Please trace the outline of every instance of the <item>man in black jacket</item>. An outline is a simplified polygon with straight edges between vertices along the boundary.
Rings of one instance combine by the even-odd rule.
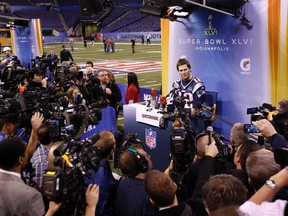
[[[70,59],[73,63],[74,61],[74,60],[70,52],[71,51],[66,50],[66,46],[64,45],[62,45],[62,50],[60,52],[60,57],[61,63],[64,62],[70,61]]]

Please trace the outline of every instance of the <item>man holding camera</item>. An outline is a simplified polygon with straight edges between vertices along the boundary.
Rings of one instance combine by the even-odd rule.
[[[100,190],[99,197],[101,197],[97,205],[96,211],[96,215],[101,215],[106,216],[111,215],[111,216],[115,215],[115,210],[116,212],[115,205],[116,194],[118,183],[118,181],[113,177],[109,162],[108,161],[115,149],[115,145],[116,141],[114,135],[109,131],[103,131],[99,133],[100,138],[97,142],[93,144],[93,149],[98,152],[101,156],[100,166],[97,171],[91,169],[87,171],[90,175],[84,177],[85,184],[95,184],[99,185]]]
[[[28,81],[27,90],[32,91],[44,89],[48,88],[47,87],[48,76],[43,78],[43,72],[38,68],[32,68],[30,71],[30,72],[32,79],[29,83]]]

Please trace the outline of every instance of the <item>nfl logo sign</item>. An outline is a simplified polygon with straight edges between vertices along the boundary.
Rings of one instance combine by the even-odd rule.
[[[151,149],[156,148],[156,131],[153,131],[150,127],[149,129],[145,129],[145,135],[146,145]]]

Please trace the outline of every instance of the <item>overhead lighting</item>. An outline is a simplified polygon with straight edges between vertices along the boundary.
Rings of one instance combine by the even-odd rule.
[[[163,18],[167,15],[167,7],[165,6],[154,6],[147,4],[145,4],[140,10],[141,13],[143,13],[154,16],[158,17]]]

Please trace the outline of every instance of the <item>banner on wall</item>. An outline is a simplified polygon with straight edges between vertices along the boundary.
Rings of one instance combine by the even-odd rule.
[[[268,18],[267,14],[270,6],[267,1],[257,1],[249,2],[249,12],[247,16],[253,23],[253,27],[250,29],[239,20],[233,17],[203,8],[194,11],[187,20],[180,20],[184,22],[170,22],[169,29],[169,55],[167,63],[168,65],[168,83],[167,90],[171,90],[173,82],[179,78],[179,74],[176,70],[176,65],[179,58],[185,56],[190,61],[192,74],[200,78],[205,84],[206,90],[218,92],[217,113],[223,118],[233,123],[239,122],[250,123],[250,116],[246,114],[247,108],[259,106],[264,103],[271,103],[270,69],[269,42]],[[231,127],[223,122],[217,120],[218,126],[222,133],[229,133]],[[285,40],[279,40],[279,47],[286,47],[286,60],[287,58],[287,35]],[[282,27],[287,34],[287,21]],[[287,18],[287,9],[285,14],[282,16]],[[274,14],[280,17],[280,14]]]
[[[117,32],[115,33],[103,33],[102,36],[107,35],[109,37],[113,38],[118,41],[130,41],[132,37],[135,37],[137,43],[141,42],[141,38],[143,34],[145,44],[146,42],[146,36],[148,32]],[[151,41],[153,44],[153,41],[161,41],[161,33],[159,32],[149,32],[151,35]]]
[[[19,58],[21,62],[23,67],[31,67],[31,59],[35,58],[35,57],[43,54],[42,36],[42,32],[41,28],[40,19],[33,19],[29,22],[28,27],[26,27],[16,26],[12,28],[11,34],[13,50],[14,50],[14,54]]]

